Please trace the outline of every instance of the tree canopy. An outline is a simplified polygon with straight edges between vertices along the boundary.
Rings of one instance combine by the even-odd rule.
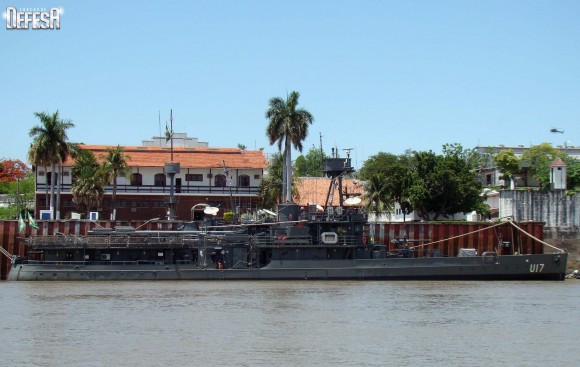
[[[17,219],[20,211],[34,208],[35,179],[34,175],[28,166],[21,161],[16,159],[3,159],[0,159],[0,194],[7,195],[6,206],[0,208],[0,219]]]
[[[550,189],[550,166],[556,158],[561,158],[567,165],[567,185],[569,189],[573,189],[577,186],[580,186],[580,163],[578,160],[555,148],[549,143],[542,143],[538,145],[532,146],[522,154],[521,160],[529,163],[529,171],[534,178],[539,181],[540,185],[543,189]]]
[[[91,209],[99,206],[104,196],[104,191],[105,177],[100,169],[100,166],[93,152],[86,150],[82,150],[77,157],[72,167],[73,184],[71,189],[74,201],[80,211],[88,213]]]
[[[509,186],[508,182],[520,169],[519,162],[521,161],[515,155],[512,149],[510,149],[500,151],[494,158],[494,162],[499,170],[503,175],[502,177],[507,184],[504,185]]]
[[[365,188],[367,192],[367,201],[375,197],[380,198],[381,205],[386,208],[392,207],[395,202],[399,203],[402,210],[407,213],[413,210],[417,211],[418,215],[425,220],[433,220],[458,213],[466,213],[482,207],[483,198],[480,196],[481,184],[477,179],[477,167],[480,163],[479,159],[473,151],[464,149],[458,144],[448,144],[443,147],[443,154],[439,155],[432,152],[410,152],[398,156],[387,153],[380,153],[369,158],[360,171],[360,176],[365,182]],[[378,199],[372,199],[377,204]]]
[[[7,159],[0,159],[0,182],[12,182],[24,179],[30,170],[30,169],[26,164],[19,160]]]
[[[324,159],[328,157],[317,148],[313,147],[305,155],[301,155],[296,158],[295,165],[296,175],[300,177],[322,177],[323,163]]]
[[[259,194],[261,201],[261,206],[264,208],[274,208],[274,206],[280,202],[282,195],[282,181],[283,159],[281,154],[277,153],[272,156],[266,173],[260,183]]]

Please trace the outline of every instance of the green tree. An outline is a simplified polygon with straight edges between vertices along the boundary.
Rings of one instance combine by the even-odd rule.
[[[99,164],[93,152],[86,150],[82,150],[76,158],[71,170],[73,181],[72,190],[73,200],[76,204],[79,211],[83,212],[88,214],[92,208],[98,207],[103,199],[105,179]]]
[[[409,191],[409,201],[422,219],[429,220],[435,220],[442,216],[448,216],[460,212],[465,213],[475,210],[483,200],[480,194],[481,184],[477,179],[477,175],[464,152],[459,149],[445,150],[444,155],[437,155],[432,152],[417,152],[414,156],[411,174],[411,185]]]
[[[105,181],[108,183],[113,182],[113,188],[111,204],[111,213],[113,213],[115,206],[117,187],[117,178],[122,177],[129,178],[132,173],[132,170],[128,162],[131,158],[124,153],[124,148],[119,146],[107,148],[103,163],[101,167],[101,171]]]
[[[280,202],[282,195],[282,182],[283,158],[281,154],[277,153],[272,156],[266,173],[263,178],[260,184],[259,191],[260,203],[263,208],[273,208]]]
[[[34,139],[28,151],[28,161],[35,166],[51,166],[50,199],[50,205],[51,217],[54,217],[55,211],[54,198],[56,166],[61,164],[66,159],[69,152],[67,130],[75,125],[69,120],[62,120],[59,116],[58,110],[51,115],[41,112],[37,112],[34,114],[40,121],[40,125],[33,126],[28,134]]]
[[[308,134],[308,127],[315,120],[309,111],[298,107],[299,92],[293,91],[287,96],[286,101],[279,97],[272,98],[269,102],[269,107],[264,116],[269,120],[269,122],[266,133],[271,144],[277,143],[280,151],[284,144],[284,158],[285,164],[283,170],[283,190],[286,202],[292,202],[292,167],[291,150],[292,146],[299,151],[302,152],[302,143],[306,138]]]
[[[563,159],[567,165],[567,186],[568,190],[577,190],[580,186],[580,160],[575,158],[568,155],[564,155]]]
[[[295,164],[295,168],[297,176],[302,177],[322,177],[323,163],[324,159],[328,157],[317,148],[313,147],[305,155],[301,155],[296,159]]]
[[[260,184],[259,192],[260,204],[263,208],[268,208],[273,209],[276,205],[282,201],[283,192],[282,189],[282,173],[284,164],[284,160],[281,154],[277,153],[272,156],[267,170]],[[298,198],[299,194],[298,190],[295,184],[295,180],[292,180],[292,184],[291,188],[293,197]]]
[[[555,148],[549,143],[542,143],[538,145],[532,146],[522,154],[521,160],[529,163],[529,171],[534,178],[538,181],[543,189],[549,189],[550,165],[558,157],[565,160],[565,154]]]
[[[364,164],[359,173],[359,177],[365,182],[372,183],[368,188],[376,188],[380,187],[383,194],[382,200],[388,208],[393,209],[395,202],[399,204],[403,213],[408,214],[413,210],[409,198],[409,189],[411,180],[410,171],[412,163],[412,158],[409,154],[405,154],[397,156],[389,153],[382,152],[370,157]],[[371,179],[378,180],[382,182],[380,186],[371,182]]]
[[[494,162],[499,170],[503,174],[501,178],[506,182],[505,186],[507,187],[509,182],[513,177],[520,169],[519,164],[519,160],[511,149],[510,149],[500,151],[494,158]]]

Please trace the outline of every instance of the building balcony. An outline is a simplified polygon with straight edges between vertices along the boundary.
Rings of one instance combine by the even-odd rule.
[[[259,196],[259,186],[249,186],[245,187],[231,186],[222,187],[216,186],[175,186],[175,194],[198,195],[212,195],[219,196],[230,195]],[[141,186],[124,185],[117,185],[117,195],[124,194],[150,194],[169,195],[170,191],[170,186],[140,185]],[[50,189],[50,185],[36,183],[36,193],[41,194]],[[72,185],[68,184],[61,184],[61,194],[70,194]],[[105,188],[105,195],[111,195],[113,191],[113,185],[107,185]]]

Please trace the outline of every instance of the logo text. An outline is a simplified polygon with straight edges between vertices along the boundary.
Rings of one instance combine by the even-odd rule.
[[[51,8],[47,11],[46,9],[18,9],[15,7],[6,7],[6,29],[13,30],[27,30],[31,28],[35,30],[45,30],[47,29],[60,30],[60,17],[61,13],[60,9],[55,7]]]

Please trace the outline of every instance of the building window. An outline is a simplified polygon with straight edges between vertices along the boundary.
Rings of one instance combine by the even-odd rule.
[[[130,177],[130,185],[133,186],[141,186],[142,184],[142,174],[138,173],[132,173]]]
[[[214,186],[217,187],[225,187],[227,181],[225,175],[218,174],[220,175],[216,175],[214,179]]]
[[[165,174],[159,173],[154,176],[154,185],[160,187],[165,187],[166,185],[166,178]]]
[[[249,187],[250,185],[250,177],[247,175],[240,175],[238,178],[238,186],[241,187]]]
[[[51,181],[52,173],[54,172],[48,172],[47,175],[47,184],[51,185]],[[58,184],[58,173],[56,172],[54,173],[55,177],[55,183]]]
[[[199,182],[203,181],[203,174],[186,174],[185,177],[186,181],[197,181]]]
[[[492,176],[491,174],[487,174],[486,177],[486,185],[492,185]]]

